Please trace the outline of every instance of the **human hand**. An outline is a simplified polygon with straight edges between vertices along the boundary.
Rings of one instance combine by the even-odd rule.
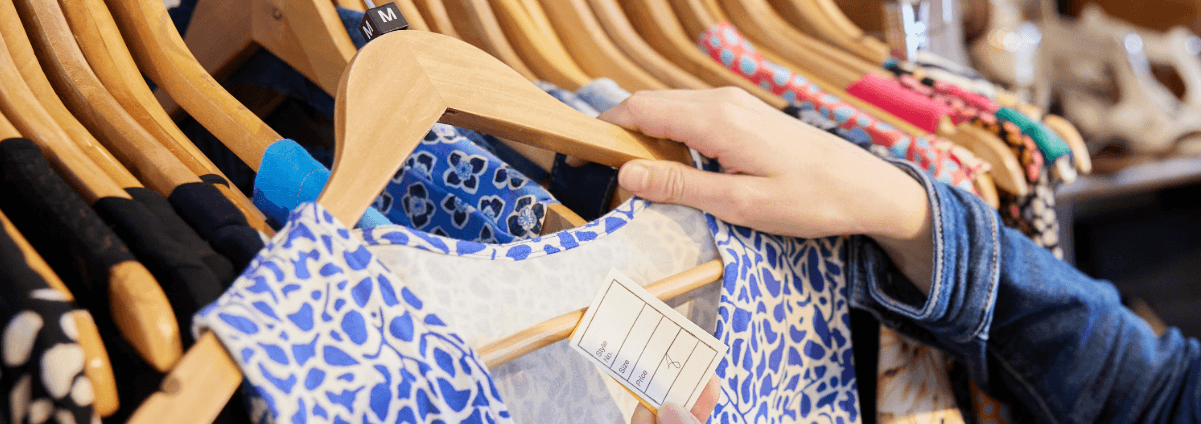
[[[669,161],[634,160],[621,167],[619,184],[635,195],[652,201],[678,204],[701,209],[726,222],[773,234],[810,238],[863,233],[874,238],[913,282],[928,291],[932,252],[930,211],[924,188],[903,171],[856,146],[784,114],[738,88],[722,88],[709,90],[675,90],[640,92],[600,116],[602,120],[651,136],[679,141],[708,157],[718,159],[725,168],[725,174],[707,172]]]
[[[631,424],[698,424],[707,422],[719,399],[719,381],[715,375],[709,381],[691,410],[687,412],[679,405],[673,403],[663,404],[657,417],[647,408],[641,404],[638,405],[631,419]]]
[[[710,173],[665,161],[634,160],[622,167],[619,177],[620,184],[634,194],[652,201],[681,204],[704,210],[729,223],[746,226],[769,233],[810,238],[848,234],[862,234],[907,237],[918,231],[924,216],[925,200],[924,189],[904,172],[852,144],[788,116],[739,89],[725,88],[709,90],[678,90],[639,92],[599,118],[650,136],[677,140],[722,163],[727,174]]]

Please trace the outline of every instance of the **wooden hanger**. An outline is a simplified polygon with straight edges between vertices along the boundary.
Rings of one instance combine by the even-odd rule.
[[[441,0],[448,15],[455,17],[452,21],[461,39],[483,50],[496,57],[531,81],[539,79],[537,75],[526,65],[508,40],[501,28],[496,16],[486,0]]]
[[[141,70],[165,90],[193,117],[227,146],[253,146],[260,152],[282,138],[259,118],[243,106],[218,84],[195,60],[184,44],[161,1],[145,0],[106,0]],[[238,156],[255,170],[262,159],[261,155],[254,157]],[[235,153],[249,149],[232,149]]]
[[[332,174],[318,201],[339,221],[361,215],[379,190],[434,123],[440,121],[572,154],[583,159],[612,166],[640,157],[691,162],[684,147],[674,142],[651,139],[583,115],[542,92],[498,60],[461,41],[437,34],[414,31],[399,31],[383,35],[361,50],[344,75],[336,106],[337,150]],[[171,422],[176,423],[211,422],[243,380],[238,368],[212,332],[204,334],[167,378],[163,386],[175,388],[169,393],[160,391],[151,396],[135,413],[129,423]],[[686,273],[661,290],[667,294],[680,294],[672,288],[694,284],[696,280],[714,281],[713,270],[721,271],[720,263],[709,268]],[[376,131],[387,131],[396,142],[380,143]],[[540,337],[522,332],[522,336],[534,344]],[[506,343],[509,352],[522,349]],[[409,58],[398,62],[395,57]]]
[[[776,11],[795,28],[816,36],[845,49],[870,62],[882,64],[890,55],[890,50],[887,44],[867,35],[857,26],[846,17],[837,4],[830,0],[770,0]]]
[[[426,19],[431,31],[456,38],[463,39],[458,33],[451,22],[445,6],[441,0],[413,0],[419,12]]]
[[[666,83],[661,82],[630,59],[609,38],[585,1],[542,0],[543,7],[563,39],[563,44],[582,67],[593,74],[607,77],[612,79],[624,88],[631,91],[670,88]]]
[[[227,177],[180,130],[155,99],[137,67],[117,27],[102,0],[72,0],[59,2],[82,52],[91,68],[106,88],[134,119],[196,176],[216,175],[227,181]],[[244,214],[252,227],[261,230],[269,228],[263,215],[240,190],[230,190],[226,185],[213,185]]]
[[[11,118],[11,122],[21,133],[37,143],[51,164],[87,203],[91,204],[105,197],[130,198],[128,194],[114,182],[79,149],[40,104],[24,82],[11,59],[4,38],[0,36],[0,111]],[[110,303],[114,321],[124,337],[147,362],[157,370],[165,371],[180,358],[182,347],[178,324],[166,297],[159,285],[143,265],[135,261],[126,261],[110,269],[109,282]]]
[[[794,70],[805,70],[814,75],[824,75],[836,68],[860,74],[877,73],[881,75],[887,75],[882,68],[883,60],[872,63],[805,35],[788,25],[770,6],[765,0],[721,0],[720,3],[727,14],[731,23],[760,49],[773,51],[788,59]],[[806,60],[796,60],[802,57]]]
[[[177,187],[187,183],[200,182],[199,178],[188,169],[127,113],[93,72],[80,50],[56,0],[16,0],[16,4],[35,50],[40,56],[43,67],[54,86],[67,105],[116,157],[136,174],[147,187],[166,197]]]
[[[545,34],[516,0],[466,0],[474,10],[491,9],[501,29],[521,59],[533,72],[538,78],[570,91],[574,91],[590,82],[594,78],[581,69],[552,34]],[[480,13],[481,17],[492,13]]]
[[[365,11],[366,9],[365,5],[362,0],[333,0],[333,4],[339,7],[352,10],[361,11]],[[406,21],[408,17],[406,14]]]
[[[361,51],[347,71],[337,99],[335,119],[338,139],[334,166],[328,183],[319,200],[338,219],[361,214],[375,197],[370,191],[378,193],[432,124],[438,121],[559,152],[563,152],[587,161],[616,167],[633,158],[669,159],[691,164],[688,154],[682,146],[673,142],[651,139],[586,116],[559,102],[522,79],[502,64],[463,43],[435,34],[416,32],[396,32],[378,38]],[[386,131],[404,143],[379,143],[373,140],[380,131]],[[390,58],[405,57],[410,59],[385,69],[377,66]],[[423,99],[397,107],[397,98]],[[378,78],[405,82],[382,87]],[[415,93],[403,98],[393,93]]]
[[[1057,115],[1047,115],[1043,117],[1043,122],[1062,139],[1066,142],[1071,149],[1077,170],[1083,174],[1090,174],[1092,170],[1091,157],[1082,137],[1078,130],[1067,120]]]
[[[90,314],[84,310],[77,310],[72,313],[78,334],[77,341],[84,352],[84,374],[90,380],[94,397],[92,405],[96,414],[103,417],[112,415],[119,407],[118,394],[111,364],[97,327]],[[75,302],[74,296],[45,261],[4,214],[0,211],[0,226],[21,251],[28,266],[42,277],[50,287],[64,296],[67,301]],[[0,137],[9,138],[18,137],[15,128],[0,114]]]
[[[713,87],[689,73],[661,55],[642,39],[624,15],[619,6],[611,0],[593,2],[589,0],[561,0],[577,8],[590,8],[594,16],[614,43],[636,63],[649,73],[673,88],[682,89],[703,89]]]
[[[22,77],[35,96],[36,100],[43,106],[61,128],[97,166],[104,170],[104,174],[108,176],[121,187],[139,187],[143,185],[121,164],[115,159],[69,111],[55,92],[43,71],[33,51],[13,4],[9,2],[0,1],[0,33],[8,42],[8,50]]]
[[[745,90],[778,109],[787,106],[787,102],[781,98],[731,72],[699,50],[674,15],[669,4],[664,0],[592,0],[594,5],[601,2],[619,2],[626,15],[643,38],[661,54],[701,80],[714,86],[735,86]]]
[[[998,188],[1016,196],[1023,196],[1027,194],[1029,188],[1022,166],[1009,148],[996,136],[982,129],[967,123],[955,125],[948,116],[939,121],[939,134],[951,141],[967,149],[992,166],[990,173]]]
[[[409,30],[430,31],[431,27],[414,3],[413,0],[394,0],[394,1],[401,13],[409,24]]]

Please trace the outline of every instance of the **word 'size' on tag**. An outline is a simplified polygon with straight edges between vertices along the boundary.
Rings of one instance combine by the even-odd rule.
[[[662,404],[670,401],[683,406],[687,410],[692,408],[728,348],[711,335],[655,297],[622,273],[613,269],[570,338],[570,346],[599,366],[656,413]]]

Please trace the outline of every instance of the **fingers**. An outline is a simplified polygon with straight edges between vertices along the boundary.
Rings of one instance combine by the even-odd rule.
[[[712,376],[691,410],[691,414],[701,422],[707,422],[719,400],[720,394],[720,382],[716,376]]]
[[[628,129],[635,130],[652,137],[668,139],[681,142],[699,151],[706,156],[720,158],[721,151],[739,148],[740,140],[730,136],[735,128],[746,124],[753,112],[746,108],[724,103],[709,103],[675,99],[641,94],[635,95],[601,115],[600,119]]]
[[[737,87],[729,86],[702,90],[686,90],[682,89],[668,90],[640,91],[635,94],[662,98],[686,101],[714,103],[724,103],[742,107],[759,112],[776,112],[776,109],[767,104],[760,99]]]
[[[658,417],[658,424],[700,424],[700,421],[688,411],[678,404],[672,403],[666,403],[660,406]]]
[[[635,195],[654,202],[678,204],[706,211],[718,217],[736,216],[739,208],[742,193],[758,191],[753,189],[762,182],[760,177],[724,174],[703,171],[674,162],[662,161],[634,160],[624,165],[619,172],[619,184]]]
[[[631,424],[656,424],[656,417],[652,412],[640,403],[639,403],[636,408],[631,419]]]

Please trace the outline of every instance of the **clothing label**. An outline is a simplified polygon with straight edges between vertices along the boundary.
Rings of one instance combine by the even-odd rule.
[[[622,273],[613,268],[596,297],[571,336],[571,347],[592,360],[654,411],[664,403],[673,402],[691,410],[728,348],[711,335],[655,297]]]

